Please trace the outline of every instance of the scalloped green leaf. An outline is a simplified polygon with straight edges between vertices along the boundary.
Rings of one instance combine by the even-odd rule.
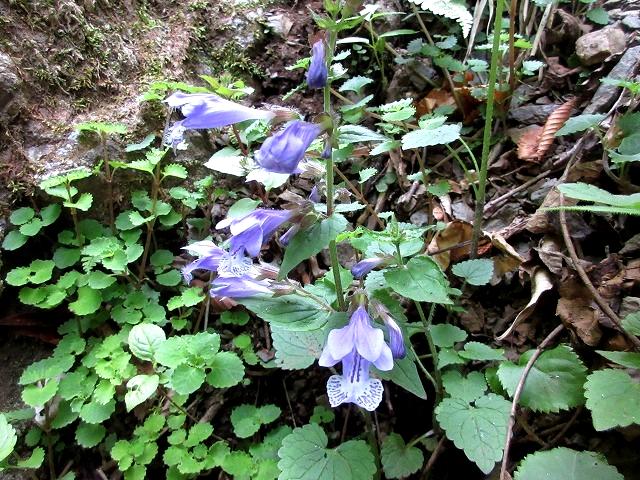
[[[594,428],[598,431],[602,431],[617,427],[624,427],[634,424],[640,424],[640,385],[627,373],[621,370],[611,369],[603,369],[589,375],[584,386],[587,408],[591,411]]]
[[[419,470],[422,466],[424,462],[424,457],[422,451],[418,448],[414,446],[408,447],[401,436],[395,433],[390,433],[384,441],[381,448],[381,460],[385,475],[388,478],[397,479],[406,477]]]
[[[515,474],[515,480],[585,480],[589,479],[608,480],[625,480],[615,467],[609,465],[602,455],[588,451],[576,451],[562,446],[548,451],[541,451],[528,455],[520,464]]]

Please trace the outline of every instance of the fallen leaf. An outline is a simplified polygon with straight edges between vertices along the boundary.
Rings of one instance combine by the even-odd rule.
[[[536,267],[531,278],[531,286],[532,292],[530,300],[523,310],[518,314],[509,328],[501,335],[496,338],[500,341],[503,340],[511,334],[515,328],[532,314],[539,299],[543,293],[553,288],[553,285],[550,273],[545,269],[540,267]]]
[[[519,138],[517,142],[517,153],[518,159],[527,161],[538,162],[538,147],[543,127],[535,125],[525,131]]]
[[[541,161],[549,150],[555,139],[555,134],[564,124],[570,116],[573,109],[576,103],[576,99],[574,98],[561,105],[550,114],[541,132],[536,153],[536,160]]]
[[[588,300],[581,298],[559,298],[557,306],[556,313],[561,319],[567,328],[574,332],[584,343],[590,346],[597,346],[602,336],[602,331],[599,325],[599,310],[591,305]]]

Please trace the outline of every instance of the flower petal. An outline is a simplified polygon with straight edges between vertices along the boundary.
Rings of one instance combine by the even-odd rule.
[[[341,360],[348,355],[354,350],[354,331],[351,324],[339,329],[334,329],[330,331],[327,339],[326,348],[334,359]]]
[[[244,298],[263,293],[272,293],[269,287],[269,282],[265,281],[258,281],[246,276],[235,277],[231,276],[229,277],[217,277],[212,283],[212,287],[210,291],[212,296],[223,296],[233,298]]]
[[[371,320],[367,312],[365,307],[361,305],[356,310],[351,317],[350,322],[354,327],[354,335],[356,347],[359,354],[367,360],[374,363],[380,355],[384,342],[384,335],[381,329],[371,327]]]
[[[394,364],[392,351],[386,343],[383,343],[383,347],[382,347],[380,355],[375,362],[373,362],[375,367],[382,371],[389,371],[393,369]]]

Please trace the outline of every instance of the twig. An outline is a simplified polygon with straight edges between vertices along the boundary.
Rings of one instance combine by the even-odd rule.
[[[421,479],[425,480],[429,478],[430,472],[437,458],[441,451],[445,441],[446,441],[446,437],[443,435],[438,443],[436,447],[431,454],[424,468],[421,475]]]
[[[287,402],[290,411],[292,422],[295,429],[297,427],[297,425],[294,412],[292,406],[288,392],[285,379],[283,377],[282,381],[283,387],[284,389]]]
[[[347,186],[356,196],[364,205],[366,210],[373,216],[380,229],[384,230],[385,226],[379,217],[377,213],[371,206],[364,196],[353,184],[341,171],[334,163],[334,170],[340,177],[344,181]]]
[[[527,363],[521,375],[514,394],[510,412],[509,420],[500,473],[500,480],[507,480],[507,468],[510,446],[512,438],[513,427],[515,423],[517,404],[522,392],[528,375],[535,362],[546,347],[565,327],[561,324],[554,329],[539,345]]]
[[[564,435],[568,430],[575,422],[583,410],[583,406],[579,406],[574,413],[570,420],[565,424],[557,435],[550,440],[544,448],[547,449],[553,447]]]

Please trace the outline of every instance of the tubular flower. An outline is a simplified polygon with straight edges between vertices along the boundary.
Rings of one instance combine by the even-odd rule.
[[[342,361],[342,375],[333,375],[328,379],[327,390],[331,406],[335,407],[346,402],[354,403],[370,411],[375,410],[382,399],[383,388],[380,380],[369,378],[369,369],[372,364],[382,371],[387,371],[393,369],[393,357],[391,349],[385,342],[382,330],[373,327],[365,307],[361,304],[351,316],[348,325],[339,329],[335,329],[330,332],[318,364],[322,366],[330,367]]]
[[[386,259],[381,257],[375,257],[362,260],[357,263],[351,267],[351,273],[356,279],[360,279],[367,275],[370,271],[386,262]]]
[[[377,314],[384,322],[389,335],[389,343],[394,359],[403,359],[406,355],[406,351],[403,334],[397,322],[394,320],[389,311],[381,302],[376,301],[372,301],[371,305]]]
[[[223,220],[216,225],[217,230],[229,227],[232,235],[230,239],[230,249],[231,253],[240,253],[244,255],[245,252],[254,258],[258,255],[263,244],[266,243],[279,227],[291,219],[296,213],[289,210],[256,209],[243,217]]]
[[[210,241],[200,241],[183,248],[200,257],[182,269],[183,277],[188,284],[192,279],[192,271],[199,269],[215,272],[218,276],[212,281],[210,292],[211,296],[224,296],[232,298],[243,298],[262,293],[271,293],[269,281],[258,280],[259,272],[253,264],[251,258],[244,256],[244,253],[236,254],[231,254],[217,246]]]
[[[328,79],[328,70],[326,62],[326,58],[325,44],[324,40],[320,39],[313,44],[312,49],[312,53],[310,65],[306,77],[309,88],[316,89],[325,87]]]
[[[304,157],[306,151],[317,136],[321,133],[322,129],[319,125],[298,120],[289,123],[284,129],[266,139],[260,149],[256,152],[255,157],[257,163],[264,170],[273,173],[283,173],[287,174],[300,173],[299,164]]]

